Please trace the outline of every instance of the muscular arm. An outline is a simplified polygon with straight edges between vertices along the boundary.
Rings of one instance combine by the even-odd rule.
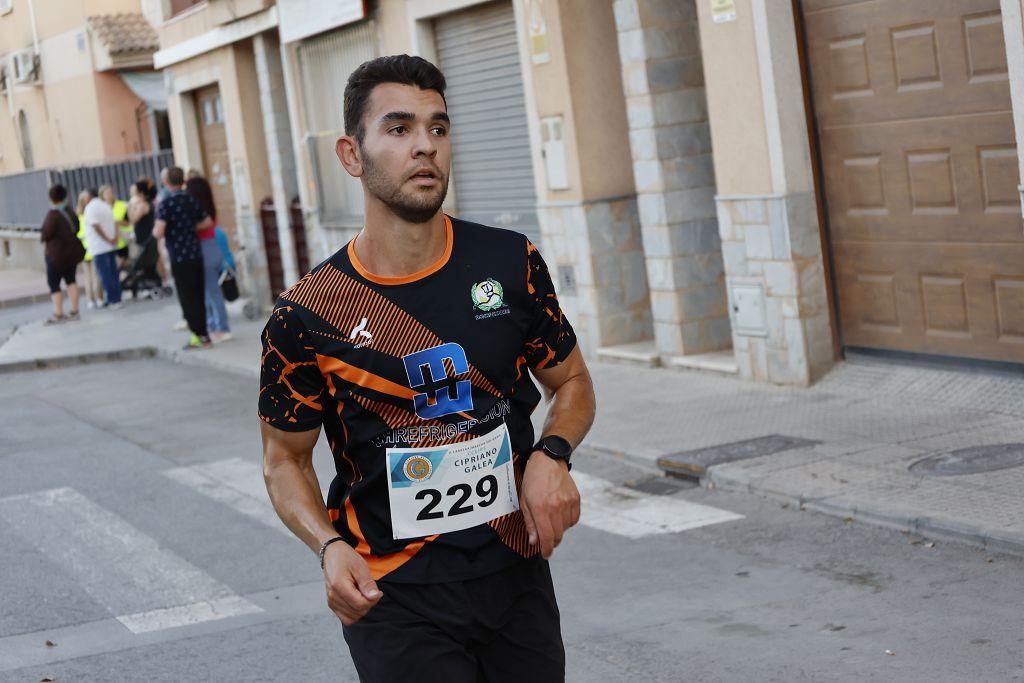
[[[319,552],[321,545],[338,534],[331,524],[312,463],[312,454],[319,435],[319,429],[302,432],[288,432],[261,422],[264,460],[264,478],[271,501],[280,518],[293,533],[315,552]],[[335,542],[328,547],[324,556],[324,574],[329,607],[345,625],[352,625],[368,612],[382,597],[364,559],[345,542]]]
[[[295,535],[317,553],[323,542],[337,535],[331,524],[320,490],[318,480],[312,464],[312,453],[319,436],[319,429],[302,432],[287,432],[261,423],[264,458],[264,477],[268,492],[275,509],[282,520]]]
[[[575,448],[580,444],[592,425],[596,414],[596,401],[592,381],[580,350],[577,346],[562,363],[552,368],[533,370],[533,374],[548,392],[548,399],[553,401],[545,422],[542,436],[553,434],[566,438]]]
[[[560,542],[566,529],[577,523],[580,515],[580,496],[565,464],[550,458],[541,451],[533,452],[527,463],[522,484],[521,505],[531,544],[539,544],[543,557],[548,558]],[[535,376],[545,388],[553,402],[546,419],[542,435],[558,435],[569,441],[573,448],[577,447],[591,427],[596,413],[596,402],[592,382],[578,346],[556,367],[533,371]]]

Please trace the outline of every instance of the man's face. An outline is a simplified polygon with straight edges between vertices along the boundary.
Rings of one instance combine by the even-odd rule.
[[[450,125],[444,101],[438,92],[402,84],[386,83],[374,87],[363,120],[365,134],[360,148],[364,181],[369,192],[390,208],[395,215],[411,223],[424,223],[434,217],[445,199],[449,180],[451,153],[449,134]]]
[[[106,188],[102,193],[101,199],[107,203],[112,205],[114,202],[114,192],[112,188]]]

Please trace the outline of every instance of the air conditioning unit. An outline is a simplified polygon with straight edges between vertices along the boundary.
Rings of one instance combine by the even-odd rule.
[[[12,62],[13,79],[15,83],[32,83],[38,81],[39,73],[39,59],[30,48],[13,53],[11,60]]]

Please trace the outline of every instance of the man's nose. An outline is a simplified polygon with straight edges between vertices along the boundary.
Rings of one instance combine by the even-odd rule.
[[[429,129],[420,129],[414,137],[413,156],[425,155],[431,157],[435,156],[437,151],[436,139]]]

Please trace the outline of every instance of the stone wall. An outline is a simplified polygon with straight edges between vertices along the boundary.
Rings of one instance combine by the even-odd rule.
[[[561,306],[574,327],[582,350],[589,357],[601,346],[612,346],[649,339],[651,331],[651,317],[636,201],[633,197],[581,202],[551,202],[538,206],[542,235],[542,251],[557,289]]]
[[[714,173],[696,7],[693,0],[616,0],[614,5],[630,135],[632,161],[651,302],[656,350],[661,356],[691,355],[730,347],[728,308],[716,215]]]
[[[733,345],[739,372],[742,378],[781,384],[808,385],[823,374],[832,364],[831,330],[815,199],[812,193],[737,197],[718,197],[720,235],[732,306]]]

